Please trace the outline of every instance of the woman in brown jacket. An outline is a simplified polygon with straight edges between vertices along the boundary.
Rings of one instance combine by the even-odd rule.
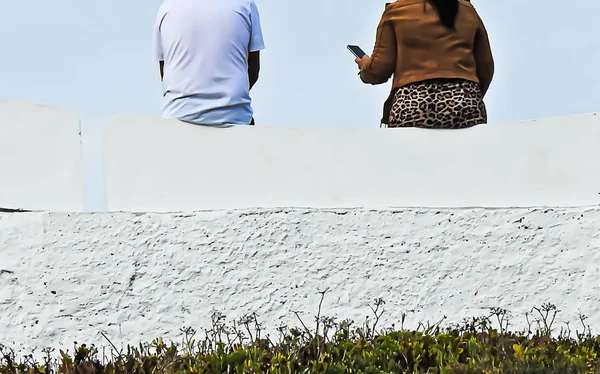
[[[483,98],[491,83],[494,71],[494,64],[485,26],[474,8],[468,0],[399,0],[387,6],[377,30],[377,36],[373,54],[356,60],[362,81],[369,84],[383,84],[393,76],[392,92],[384,107],[383,123],[391,127],[460,128],[487,123],[487,114]]]

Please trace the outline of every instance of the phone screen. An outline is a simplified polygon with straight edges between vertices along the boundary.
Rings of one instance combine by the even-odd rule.
[[[357,58],[361,58],[367,54],[359,47],[355,45],[348,45],[347,47]]]

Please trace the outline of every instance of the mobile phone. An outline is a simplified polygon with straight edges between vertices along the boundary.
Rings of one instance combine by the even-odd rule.
[[[347,47],[350,51],[352,53],[359,59],[365,56],[366,54],[361,48],[356,45],[348,45]]]

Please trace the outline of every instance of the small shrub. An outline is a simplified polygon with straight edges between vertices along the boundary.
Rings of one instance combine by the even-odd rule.
[[[264,336],[264,331],[255,313],[228,324],[223,314],[216,312],[212,314],[212,328],[197,339],[197,332],[191,328],[182,328],[183,344],[177,345],[159,339],[120,351],[113,344],[109,357],[100,357],[97,347],[78,345],[71,356],[62,351],[55,358],[50,350],[45,351],[46,358],[43,363],[36,362],[31,355],[17,362],[13,351],[0,345],[0,373],[129,374],[198,373],[269,373],[277,374],[312,373],[342,374],[347,373],[432,373],[481,374],[589,373],[600,372],[600,337],[592,335],[582,315],[582,331],[576,330],[573,338],[569,324],[553,337],[553,325],[557,310],[550,304],[532,310],[527,316],[529,328],[520,332],[508,332],[508,311],[495,309],[489,317],[469,319],[461,324],[442,328],[441,321],[432,325],[420,324],[418,329],[411,331],[404,329],[404,315],[401,329],[378,329],[377,324],[383,312],[384,300],[377,300],[373,309],[374,318],[358,327],[350,320],[340,321],[320,315],[320,305],[314,328],[310,328],[299,318],[300,328],[279,327],[279,337]]]

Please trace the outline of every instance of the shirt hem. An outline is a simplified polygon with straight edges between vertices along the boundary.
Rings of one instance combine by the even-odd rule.
[[[421,74],[413,76],[404,76],[400,79],[394,79],[392,87],[394,89],[400,88],[409,84],[417,83],[423,81],[434,79],[463,79],[478,84],[480,83],[478,77],[475,77],[469,74],[458,74],[454,72],[450,72],[446,73],[442,72],[437,72],[429,74]]]

